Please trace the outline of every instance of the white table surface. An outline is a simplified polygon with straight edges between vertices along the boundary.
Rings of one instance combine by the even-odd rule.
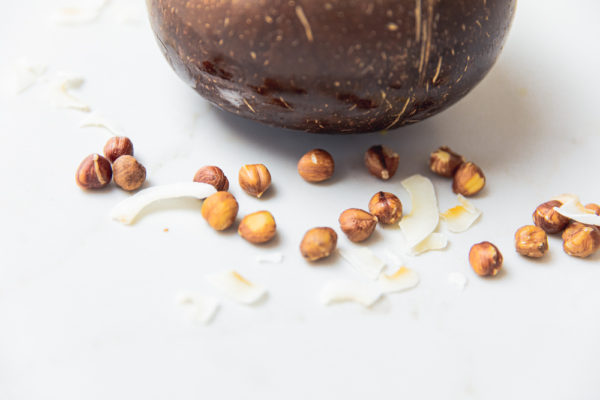
[[[276,216],[279,232],[275,242],[259,248],[242,241],[233,230],[216,235],[202,220],[197,201],[173,201],[151,209],[133,226],[122,226],[109,219],[110,208],[129,195],[115,188],[97,193],[82,192],[73,181],[76,166],[87,154],[100,151],[108,135],[100,129],[79,129],[84,113],[53,108],[46,97],[47,85],[40,83],[19,96],[3,91],[0,95],[0,182],[0,400],[241,399],[377,399],[600,399],[600,253],[584,261],[564,255],[559,238],[550,238],[550,253],[539,262],[524,259],[513,251],[513,234],[519,226],[530,223],[535,205],[566,191],[579,194],[584,202],[600,202],[597,161],[600,144],[599,78],[600,3],[592,0],[521,1],[505,51],[488,77],[464,100],[436,118],[386,135],[324,136],[285,131],[242,120],[212,108],[177,78],[160,54],[145,20],[137,25],[119,23],[108,8],[96,23],[74,27],[56,26],[48,17],[62,2],[26,0],[4,3],[0,36],[0,69],[7,72],[20,57],[47,63],[49,78],[62,70],[82,75],[87,81],[75,94],[121,127],[134,142],[137,156],[147,166],[150,186],[189,180],[200,165],[217,164],[224,169],[240,202],[240,214],[266,208]],[[448,181],[430,175],[427,168],[428,152],[445,143],[481,165],[489,181],[484,192],[472,200],[485,214],[466,234],[451,234],[449,249],[405,260],[422,278],[418,288],[387,297],[368,310],[354,303],[325,307],[318,302],[319,289],[332,278],[362,279],[337,256],[320,268],[311,267],[299,256],[298,245],[305,230],[318,224],[336,227],[339,213],[347,207],[365,207],[372,193],[384,188],[406,198],[400,179],[419,172],[433,178],[442,210],[456,204]],[[242,306],[223,298],[203,278],[208,273],[231,268],[268,288],[268,299],[255,307]],[[295,173],[298,156],[315,146],[330,150],[338,164],[334,180],[324,185],[308,185]],[[505,254],[505,271],[495,279],[476,278],[466,261],[469,246],[481,240],[493,240]],[[221,310],[209,326],[189,322],[173,299],[183,289],[221,297]],[[401,156],[399,171],[389,183],[371,179],[361,163],[364,149],[379,142],[395,148]],[[275,185],[263,201],[250,198],[240,190],[235,179],[241,163],[267,163]],[[400,231],[380,228],[367,244],[376,252],[398,248]],[[447,273],[462,271],[470,279],[463,293],[448,283]],[[282,264],[258,264],[255,256],[280,251],[286,256]],[[340,246],[351,246],[341,235]]]

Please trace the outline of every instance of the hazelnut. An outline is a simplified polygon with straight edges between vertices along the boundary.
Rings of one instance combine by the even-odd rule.
[[[445,177],[452,177],[456,171],[465,161],[464,157],[454,152],[447,146],[443,146],[431,153],[429,165],[432,172]]]
[[[136,190],[142,186],[146,178],[146,168],[141,164],[132,156],[128,155],[124,155],[116,159],[113,164],[114,178],[115,183],[124,190],[131,191]]]
[[[402,215],[402,204],[398,197],[391,193],[380,191],[372,197],[368,205],[370,213],[377,217],[378,220],[384,224],[392,224],[398,222]]]
[[[218,231],[224,230],[230,227],[235,221],[239,207],[237,202],[234,196],[228,192],[220,191],[222,192],[217,192],[205,199],[201,209],[201,214],[211,227]]]
[[[105,158],[97,154],[91,154],[82,161],[79,166],[76,173],[76,183],[83,189],[96,189],[104,187],[111,181],[112,175],[112,170],[110,162]]]
[[[600,205],[592,203],[585,205],[585,207],[586,209],[594,211],[595,214],[600,216]]]
[[[547,235],[545,231],[539,227],[532,225],[528,225],[520,228],[515,235],[515,246],[518,253],[524,256],[535,258],[541,258],[548,249],[548,244]]]
[[[460,194],[467,197],[475,195],[484,188],[486,180],[482,170],[475,164],[471,162],[460,164],[454,175],[453,186],[452,186],[454,193]]]
[[[387,147],[380,145],[370,147],[365,154],[365,164],[369,172],[374,176],[383,180],[389,180],[395,173],[399,163],[399,155]]]
[[[557,200],[552,200],[539,205],[535,210],[533,214],[533,220],[536,226],[540,227],[545,231],[550,234],[558,233],[566,228],[570,220],[554,210],[555,207],[560,207],[563,203]]]
[[[335,231],[328,227],[318,227],[308,230],[304,236],[300,246],[300,250],[303,257],[310,261],[315,261],[327,257],[335,250],[337,242],[337,235]]]
[[[228,191],[229,187],[229,182],[227,178],[223,172],[219,167],[215,166],[204,166],[199,169],[196,173],[193,179],[194,182],[205,183],[212,185],[218,191]]]
[[[341,229],[352,242],[360,242],[365,240],[371,236],[376,226],[378,219],[377,217],[363,210],[352,208],[344,211],[339,217],[339,221]]]
[[[121,156],[126,155],[133,155],[133,145],[130,139],[126,137],[120,136],[116,136],[109,139],[106,143],[104,147],[103,152],[106,158],[112,163]]]
[[[474,271],[480,276],[495,276],[501,269],[503,261],[503,257],[497,247],[489,242],[485,241],[480,243],[479,243],[472,246],[469,253],[469,262]]]
[[[313,149],[302,156],[298,163],[297,168],[298,172],[302,178],[309,182],[320,182],[331,178],[334,172],[334,160],[330,153],[321,149]]]
[[[258,244],[267,242],[275,236],[276,230],[276,223],[271,213],[267,211],[259,211],[248,215],[243,218],[238,228],[238,232],[243,238],[252,243]]]
[[[241,188],[250,195],[260,198],[264,192],[268,189],[271,183],[271,176],[266,166],[262,164],[254,164],[252,165],[245,165],[240,169],[238,177]]]
[[[582,258],[588,257],[597,251],[600,247],[600,229],[595,226],[582,224],[577,222],[572,222],[565,230],[562,235],[563,241],[563,250],[569,255]]]

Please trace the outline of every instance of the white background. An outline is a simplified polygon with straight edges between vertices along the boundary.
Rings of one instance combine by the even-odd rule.
[[[50,78],[61,70],[83,75],[87,81],[77,95],[120,127],[133,139],[137,156],[148,168],[149,186],[190,180],[198,167],[213,163],[223,168],[240,203],[240,215],[263,208],[274,213],[280,231],[275,241],[259,248],[242,241],[233,230],[217,235],[201,218],[197,201],[174,201],[151,209],[131,228],[109,220],[110,208],[129,195],[115,188],[94,193],[83,193],[74,183],[75,168],[87,154],[100,151],[107,136],[102,130],[78,128],[84,113],[54,109],[47,98],[48,85],[41,83],[18,96],[2,90],[0,97],[0,400],[200,399],[241,398],[290,399],[522,399],[600,399],[600,254],[582,261],[563,254],[560,238],[550,238],[550,253],[540,261],[524,260],[513,251],[513,234],[519,226],[530,223],[534,206],[564,191],[579,194],[584,202],[600,202],[598,178],[600,35],[597,1],[521,0],[506,48],[492,72],[467,98],[437,117],[387,135],[321,136],[280,130],[248,122],[214,109],[181,82],[161,57],[144,18],[139,24],[122,24],[113,3],[94,24],[72,27],[56,26],[49,17],[62,3],[30,0],[4,2],[0,30],[0,65],[4,79],[19,58],[48,63]],[[473,201],[485,214],[469,232],[451,236],[449,249],[405,260],[421,276],[421,283],[415,290],[387,297],[368,310],[352,303],[326,307],[318,302],[319,288],[332,278],[362,279],[337,256],[317,268],[302,261],[297,248],[305,229],[321,224],[337,228],[338,213],[349,207],[365,208],[371,195],[382,188],[407,199],[399,181],[417,172],[433,178],[442,210],[456,204],[448,181],[430,175],[427,168],[428,152],[445,143],[482,166],[489,184]],[[268,299],[255,307],[242,306],[225,299],[212,325],[191,324],[173,300],[178,291],[189,290],[220,297],[205,281],[204,274],[231,268],[269,289]],[[308,185],[295,173],[297,158],[313,147],[327,148],[336,159],[336,176],[324,185]],[[505,271],[495,279],[476,278],[467,263],[468,247],[481,240],[493,240],[505,254]],[[382,183],[369,176],[362,166],[363,150],[379,142],[393,147],[401,156],[399,171],[391,181]],[[242,163],[267,163],[275,184],[263,200],[254,200],[240,191],[235,178]],[[379,229],[367,245],[376,252],[398,249],[401,233],[395,228]],[[459,270],[470,278],[464,293],[447,283],[447,273]],[[256,254],[280,251],[286,256],[283,264],[257,264]],[[142,15],[143,4],[130,3]],[[351,246],[341,236],[339,246]]]

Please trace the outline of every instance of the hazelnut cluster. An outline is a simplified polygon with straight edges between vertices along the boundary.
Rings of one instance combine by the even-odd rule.
[[[452,177],[453,181],[452,188],[455,193],[468,197],[473,196],[480,192],[485,187],[486,179],[484,173],[474,162],[466,162],[464,157],[454,152],[448,146],[443,146],[430,154],[429,166],[431,171],[443,177]]]

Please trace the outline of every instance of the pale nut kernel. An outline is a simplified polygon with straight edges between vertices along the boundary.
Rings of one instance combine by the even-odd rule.
[[[383,180],[388,180],[394,175],[398,167],[399,161],[399,155],[386,146],[376,145],[368,149],[364,158],[365,165],[370,173],[374,176]]]
[[[133,156],[128,155],[124,155],[116,159],[113,164],[114,182],[121,188],[128,191],[131,191],[139,189],[145,181],[146,177],[146,168],[136,160]]]
[[[194,182],[204,183],[212,185],[217,191],[228,191],[229,187],[229,182],[227,178],[223,172],[220,167],[214,166],[202,166],[196,173],[193,179]]]
[[[333,158],[330,153],[322,149],[313,149],[302,156],[298,163],[297,168],[299,175],[308,182],[321,182],[329,179],[333,175],[335,166]]]
[[[548,249],[548,241],[546,232],[539,227],[532,225],[528,225],[520,228],[515,235],[515,246],[518,253],[524,256],[535,258],[539,258],[543,256]]]
[[[441,176],[448,177],[452,177],[457,170],[465,161],[464,157],[454,152],[448,146],[443,146],[431,153],[430,156],[429,166],[431,171]]]
[[[253,164],[251,165],[244,165],[239,171],[238,178],[240,186],[245,192],[254,197],[260,198],[269,187],[271,184],[271,176],[266,166],[262,164]]]
[[[276,232],[276,223],[271,213],[267,211],[259,211],[245,216],[242,220],[238,228],[238,233],[246,240],[252,243],[258,244],[267,242],[275,236]]]
[[[600,229],[595,226],[582,224],[577,222],[572,222],[565,230],[562,235],[563,241],[563,249],[568,255],[581,258],[585,258],[595,253],[600,247]]]
[[[133,156],[134,152],[133,145],[130,139],[126,137],[122,136],[116,136],[110,138],[106,143],[103,149],[104,156],[112,163],[121,156],[125,155],[129,155]]]
[[[471,266],[477,275],[482,276],[496,276],[501,269],[503,261],[503,257],[497,247],[488,241],[483,242],[479,243],[472,246],[469,253],[469,261]]]
[[[375,229],[378,221],[377,217],[361,209],[352,208],[344,211],[339,218],[340,228],[352,242],[360,242],[369,238]]]
[[[107,185],[112,180],[112,170],[110,162],[105,158],[97,154],[91,154],[82,161],[78,167],[76,174],[76,182],[80,188],[88,190],[89,189],[98,189]]]
[[[239,206],[235,198],[231,193],[223,191],[219,191],[205,199],[201,209],[201,213],[203,217],[214,230],[221,231],[231,227],[235,221],[239,208]]]
[[[466,197],[469,197],[474,195],[481,191],[485,187],[486,180],[482,170],[475,164],[471,162],[460,164],[454,175],[453,186],[452,186],[454,193],[460,194]]]
[[[377,217],[379,221],[384,224],[393,224],[399,221],[402,216],[402,204],[398,197],[391,193],[380,191],[371,198],[368,205],[370,213]]]
[[[335,231],[328,227],[318,227],[309,230],[305,234],[300,245],[300,251],[303,257],[309,261],[313,262],[328,257],[335,250],[337,243],[337,235]]]
[[[562,206],[562,202],[557,200],[553,200],[540,204],[535,210],[532,216],[535,225],[541,228],[549,234],[557,233],[563,231],[569,223],[569,219],[555,211],[554,208]]]

